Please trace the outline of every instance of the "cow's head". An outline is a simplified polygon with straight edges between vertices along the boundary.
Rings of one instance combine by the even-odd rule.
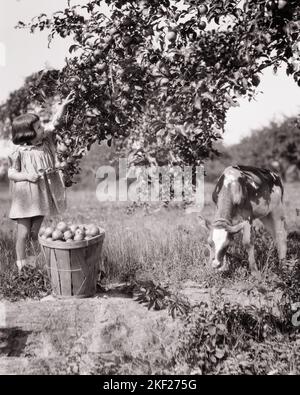
[[[210,263],[214,269],[222,270],[226,270],[227,264],[226,253],[233,237],[233,235],[239,232],[243,229],[245,225],[245,221],[239,223],[235,225],[230,224],[228,221],[223,220],[219,220],[214,223],[211,230],[210,236],[208,241],[210,246]]]

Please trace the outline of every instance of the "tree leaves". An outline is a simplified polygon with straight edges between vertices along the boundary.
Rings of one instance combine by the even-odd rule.
[[[127,0],[107,0],[109,16],[104,14],[98,0],[90,0],[85,6],[69,6],[49,19],[44,13],[29,24],[31,30],[50,28],[50,41],[57,35],[63,37],[70,35],[74,36],[74,43],[69,47],[70,58],[61,73],[57,91],[63,96],[72,88],[76,94],[76,105],[69,114],[67,127],[72,129],[72,123],[76,123],[74,133],[79,135],[81,142],[74,142],[74,146],[85,147],[94,135],[101,142],[109,133],[119,139],[122,153],[136,155],[138,160],[149,162],[149,158],[170,161],[179,161],[181,165],[197,163],[210,155],[212,144],[221,135],[213,131],[224,129],[227,110],[238,105],[235,95],[247,95],[250,99],[260,82],[259,72],[270,65],[276,68],[283,62],[288,62],[287,72],[300,84],[298,47],[294,44],[299,34],[299,20],[300,6],[295,2],[290,2],[283,10],[275,9],[270,14],[266,14],[265,3],[252,0],[246,1],[242,8],[236,1],[210,0],[205,3],[185,2],[183,7],[177,2],[142,1],[137,3]],[[142,147],[138,154],[131,152],[135,141],[141,143]],[[88,111],[96,108],[99,112],[97,116],[86,116]],[[154,121],[163,126],[160,130],[150,128]],[[212,25],[207,27],[207,20]]]
[[[75,51],[80,48],[80,46],[76,44],[74,44],[70,46],[69,49],[69,53],[71,53]]]

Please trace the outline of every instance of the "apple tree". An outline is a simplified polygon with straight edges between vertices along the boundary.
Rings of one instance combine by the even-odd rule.
[[[27,24],[20,22],[19,27],[32,31],[49,29],[49,44],[56,36],[64,38],[70,36],[73,40],[65,66],[57,76],[55,89],[62,97],[72,90],[76,93],[76,99],[68,111],[61,129],[57,132],[61,159],[69,161],[69,173],[71,177],[78,167],[79,160],[95,141],[113,141],[120,154],[126,152],[133,163],[158,164],[196,165],[201,163],[214,152],[213,143],[222,137],[228,108],[238,105],[239,96],[253,97],[259,84],[262,71],[269,66],[276,71],[280,65],[286,65],[286,71],[300,87],[300,5],[298,0],[90,0],[84,5],[71,5],[69,1],[66,8],[49,16],[42,14]]]

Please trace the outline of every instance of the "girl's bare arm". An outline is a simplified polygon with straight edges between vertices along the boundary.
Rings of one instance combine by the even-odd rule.
[[[74,94],[72,91],[61,104],[58,108],[57,111],[54,116],[52,121],[46,125],[45,126],[45,131],[46,133],[50,133],[54,132],[54,131],[60,123],[63,116],[68,105],[74,101]]]
[[[9,168],[11,169],[8,169],[8,176],[9,180],[17,182],[26,181],[32,182],[34,183],[38,181],[39,177],[37,174],[31,173],[20,172],[13,168]]]

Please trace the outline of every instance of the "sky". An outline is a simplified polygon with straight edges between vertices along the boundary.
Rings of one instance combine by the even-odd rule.
[[[67,4],[67,0],[0,0],[0,102],[4,101],[10,92],[22,86],[25,77],[36,71],[40,70],[46,67],[61,68],[64,64],[64,60],[68,52],[70,40],[55,39],[49,50],[46,32],[38,32],[31,35],[27,30],[14,28],[19,21],[29,21],[32,17],[44,12],[48,14],[63,8]],[[247,99],[240,101],[240,107],[232,108],[229,112],[227,118],[226,131],[224,135],[224,141],[226,145],[236,143],[256,129],[267,125],[272,121],[280,121],[286,117],[300,114],[300,89],[291,78],[286,76],[284,70],[280,70],[276,77],[270,69],[264,73],[259,89],[262,93],[258,94],[256,100],[249,103]],[[71,0],[75,4],[86,3],[88,0]]]

